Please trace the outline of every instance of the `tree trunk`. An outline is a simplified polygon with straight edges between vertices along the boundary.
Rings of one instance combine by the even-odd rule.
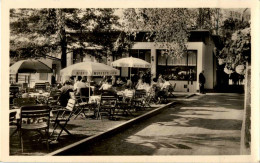
[[[58,9],[58,17],[59,33],[60,38],[61,54],[61,68],[65,68],[67,65],[67,41],[65,27],[65,17],[62,11],[62,9]]]
[[[67,44],[66,40],[64,41],[62,41],[61,44],[61,53],[62,51],[61,58],[61,68],[65,68],[67,65]]]

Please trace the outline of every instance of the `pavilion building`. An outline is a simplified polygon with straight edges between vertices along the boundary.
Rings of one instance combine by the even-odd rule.
[[[187,46],[188,51],[183,57],[179,59],[168,57],[165,55],[163,55],[165,49],[161,48],[164,42],[155,44],[154,42],[149,42],[143,37],[145,33],[140,32],[136,38],[132,47],[127,54],[123,54],[122,56],[118,57],[114,57],[112,56],[98,61],[110,65],[111,62],[122,57],[126,57],[130,56],[142,59],[150,63],[151,63],[151,73],[153,77],[158,77],[159,74],[161,74],[165,77],[167,77],[172,84],[176,84],[175,91],[186,92],[195,92],[199,91],[199,85],[198,78],[199,74],[203,69],[206,80],[205,89],[214,89],[217,83],[216,76],[216,58],[214,54],[214,50],[215,46],[214,40],[211,34],[208,30],[191,30],[189,40]],[[96,61],[97,59],[88,54],[84,56],[84,57],[75,51],[67,54],[67,65],[75,64],[76,63],[89,60]],[[129,68],[121,68],[121,72],[120,75],[126,77],[130,75],[130,71]],[[137,73],[137,69],[132,69],[132,73]],[[89,49],[90,54],[92,49]],[[96,47],[95,50],[99,50]]]

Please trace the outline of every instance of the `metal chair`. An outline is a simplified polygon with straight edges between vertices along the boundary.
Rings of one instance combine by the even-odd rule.
[[[35,83],[35,91],[43,90],[46,91],[47,87],[45,83]]]
[[[109,92],[101,94],[101,99],[99,105],[98,103],[97,112],[97,117],[98,119],[102,119],[102,114],[105,113],[103,114],[108,114],[109,118],[109,119],[113,119],[114,114],[117,104],[117,98],[116,94],[113,94],[112,92]]]
[[[13,104],[13,101],[14,99],[19,97],[19,87],[17,86],[10,86],[9,89],[9,103],[12,104]]]
[[[145,105],[143,104],[145,104],[146,90],[142,89],[144,90],[136,90],[134,96],[133,100],[133,104],[136,108],[137,109],[144,109]]]
[[[50,95],[47,100],[47,104],[53,106],[58,105],[59,98],[61,94],[61,91],[59,90],[52,90],[50,93]]]
[[[87,116],[85,112],[86,110],[89,111],[94,107],[94,104],[93,103],[89,103],[89,96],[93,93],[91,89],[92,88],[86,87],[88,88],[81,88],[79,92],[80,92],[80,95],[79,96],[75,96],[77,101],[77,110],[75,111],[76,115],[74,119],[75,119],[81,114],[83,114],[87,119]]]
[[[168,101],[169,91],[170,85],[164,88],[158,92],[158,103],[163,103],[161,102],[167,103]]]
[[[133,106],[134,91],[126,91],[123,97],[123,100],[122,101],[118,101],[117,103],[117,107],[116,108],[120,110],[120,108],[123,112],[123,114],[128,115],[134,116],[133,115],[131,111],[131,109],[135,108]]]
[[[11,111],[9,114],[9,127],[13,126],[17,127],[15,128],[15,132],[14,130],[10,136],[11,137],[18,131],[19,127],[19,122],[16,118],[16,116],[17,112],[15,111]]]
[[[74,99],[69,99],[69,100],[66,107],[65,108],[61,108],[56,110],[53,110],[53,112],[57,112],[56,115],[56,117],[51,121],[54,122],[53,127],[53,131],[51,135],[52,136],[57,128],[60,127],[61,129],[58,135],[55,140],[57,141],[61,135],[64,130],[68,135],[72,135],[68,130],[66,127],[68,123],[69,122],[71,117],[73,116],[74,110],[76,104],[76,100]]]
[[[16,132],[18,132],[20,126],[19,126],[20,124],[20,120],[22,119],[16,119],[16,115],[17,113],[16,111],[12,111],[12,109],[18,109],[23,106],[28,105],[35,105],[36,103],[36,98],[15,98],[13,101],[13,105],[10,112],[9,117],[9,125],[12,126],[16,126],[16,127],[15,131],[11,134],[11,138]]]
[[[50,112],[51,108],[49,106],[45,105],[30,105],[26,106],[22,106],[21,109],[21,118],[19,128],[19,134],[22,151],[22,153],[24,148],[23,139],[25,134],[27,133],[34,132],[32,131],[39,133],[40,135],[40,140],[46,141],[47,149],[49,149],[49,128],[50,116]],[[44,133],[42,132],[43,130],[44,132]]]
[[[172,85],[169,87],[168,94],[169,97],[175,97],[173,93],[174,93],[176,86],[176,82],[172,87]]]

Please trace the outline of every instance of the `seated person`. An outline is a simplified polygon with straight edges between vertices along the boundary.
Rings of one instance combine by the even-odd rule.
[[[144,82],[144,88],[146,91],[147,93],[151,88],[151,86],[149,84]]]
[[[138,81],[137,85],[136,86],[137,91],[138,90],[145,89],[145,85],[142,79],[140,78]]]
[[[25,89],[22,95],[22,98],[29,98],[29,94]]]
[[[151,83],[151,86],[157,85],[157,79],[155,78],[154,77]]]
[[[116,82],[116,84],[120,86],[124,84],[125,84],[122,80],[120,76]]]
[[[168,80],[168,78],[166,78],[163,82],[162,86],[156,93],[156,97],[159,101],[160,103],[160,98],[167,96],[168,92],[168,90],[171,84],[170,83]]]
[[[76,84],[74,82],[74,77],[72,75],[69,79],[69,81],[71,84],[72,85]]]
[[[80,94],[79,93],[80,88],[86,88],[87,87],[86,83],[82,82],[82,77],[80,76],[78,76],[77,81],[74,85],[74,86],[73,90],[76,91],[76,95]]]
[[[60,105],[64,107],[66,107],[67,104],[69,99],[70,99],[70,94],[68,93],[73,91],[73,87],[70,82],[71,81],[66,80],[68,81],[65,81],[64,86],[60,89],[61,93],[59,99]]]
[[[108,90],[112,88],[112,85],[108,83],[107,79],[101,86],[99,89],[100,90]]]
[[[107,79],[107,77],[106,76],[102,76],[104,77],[100,80],[98,85],[101,86],[103,85],[101,84],[104,84]]]
[[[132,99],[134,95],[134,90],[129,87],[127,87],[123,93],[124,94],[124,98],[125,100],[128,99]]]
[[[133,85],[132,81],[128,78],[127,79],[126,85],[125,83],[126,88],[132,88],[133,86]]]
[[[112,79],[112,86],[115,86],[116,84],[116,76],[112,76],[111,81]]]
[[[165,80],[162,85],[161,90],[168,89],[171,84],[168,79],[169,78],[165,78]]]
[[[161,74],[160,74],[157,81],[157,85],[161,88],[163,86],[164,80]]]

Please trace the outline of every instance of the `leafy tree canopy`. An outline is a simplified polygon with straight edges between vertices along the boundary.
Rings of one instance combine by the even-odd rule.
[[[162,48],[166,49],[167,54],[173,57],[181,57],[185,51],[187,47],[188,35],[188,24],[193,22],[191,18],[192,13],[188,9],[180,8],[166,8],[162,9],[158,8],[149,8],[135,9],[131,8],[124,11],[124,16],[123,29],[127,35],[131,35],[136,36],[140,31],[146,32],[146,38],[148,41],[152,41],[156,44]],[[164,42],[164,45],[159,44],[160,42]]]
[[[54,55],[57,57],[61,56],[62,67],[66,67],[66,54],[74,50],[80,50],[82,55],[84,55],[82,50],[88,47],[100,47],[103,54],[104,55],[110,54],[113,50],[114,46],[110,33],[116,30],[119,25],[118,20],[118,16],[114,15],[114,9],[93,9],[87,8],[89,9],[10,9],[10,56],[18,59],[22,58],[39,57],[50,55]],[[91,33],[93,37],[87,37]],[[98,35],[97,33],[103,33],[102,35]]]

